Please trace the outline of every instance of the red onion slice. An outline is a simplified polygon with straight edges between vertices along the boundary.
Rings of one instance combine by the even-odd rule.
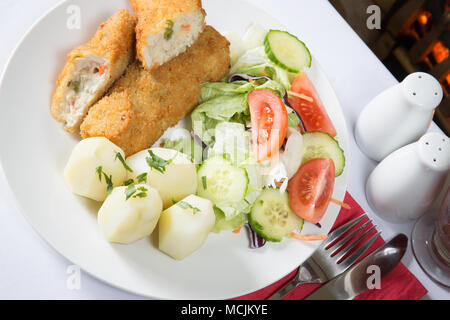
[[[266,242],[267,241],[260,236],[252,229],[251,225],[247,223],[247,224],[244,225],[246,228],[249,239],[249,248],[254,249],[260,248],[264,246]]]

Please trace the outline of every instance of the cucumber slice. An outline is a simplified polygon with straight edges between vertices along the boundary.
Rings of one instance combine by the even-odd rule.
[[[223,156],[214,156],[205,161],[198,170],[197,175],[197,195],[210,200],[215,204],[225,202],[232,203],[236,203],[243,200],[246,195],[249,181],[246,170],[235,166]]]
[[[303,134],[303,151],[302,164],[312,159],[321,158],[330,158],[333,160],[335,167],[335,175],[336,177],[342,174],[345,166],[345,160],[344,151],[340,147],[338,143],[332,136],[327,133],[318,131],[313,131],[311,132],[307,132]]]
[[[267,241],[278,242],[295,230],[303,226],[303,220],[294,213],[289,204],[289,197],[287,192],[282,193],[277,189],[265,189],[255,202],[249,217],[249,221],[255,231]]]
[[[285,31],[275,30],[270,30],[267,34],[264,41],[266,54],[273,63],[286,71],[294,73],[300,73],[304,67],[311,67],[311,55],[305,44],[293,35]]]

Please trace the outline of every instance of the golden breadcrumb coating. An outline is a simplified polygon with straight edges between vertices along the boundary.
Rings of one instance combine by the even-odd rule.
[[[128,10],[124,9],[117,12],[99,27],[94,36],[89,42],[73,49],[68,55],[68,60],[57,81],[57,87],[52,100],[51,111],[52,116],[58,121],[65,122],[61,114],[68,111],[63,108],[64,99],[66,99],[67,89],[68,85],[72,79],[77,67],[76,62],[76,58],[84,58],[97,57],[106,60],[106,69],[105,67],[106,80],[101,87],[100,86],[91,100],[85,105],[86,111],[80,118],[74,126],[66,126],[65,130],[71,132],[77,130],[82,119],[87,112],[88,108],[95,103],[105,94],[107,90],[124,72],[129,64],[134,60],[135,54],[135,33],[136,19]]]
[[[109,94],[92,107],[81,126],[81,134],[83,138],[102,136],[107,138],[124,150],[127,156],[152,146],[168,128],[173,126],[192,111],[199,101],[201,90],[200,84],[209,81],[218,81],[225,75],[229,67],[230,61],[229,41],[212,27],[207,26],[194,44],[185,52],[154,71],[147,71],[137,62],[130,65],[124,76],[116,82]]]
[[[201,12],[204,18],[206,14],[202,7],[201,0],[130,0],[131,5],[137,16],[138,20],[136,28],[136,37],[137,57],[148,70],[159,66],[157,65],[146,66],[145,53],[148,37],[153,34],[158,34],[167,28],[167,21],[174,21],[179,16],[186,13],[197,10]],[[203,20],[203,27],[205,24]]]

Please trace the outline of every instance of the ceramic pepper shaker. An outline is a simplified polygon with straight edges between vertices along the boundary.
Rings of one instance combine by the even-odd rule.
[[[366,197],[373,210],[383,219],[396,223],[407,222],[418,218],[426,212],[432,203],[441,192],[450,169],[450,139],[441,133],[434,132],[425,134],[419,141],[403,147],[387,156],[373,171],[366,184]]]
[[[434,109],[440,104],[443,96],[442,88],[439,82],[433,77],[426,73],[418,72],[407,76],[404,81],[388,89],[377,96],[364,108],[359,117],[355,129],[355,138],[361,150],[369,157],[376,161],[380,161],[394,151],[408,144],[418,140],[426,131],[433,116]]]

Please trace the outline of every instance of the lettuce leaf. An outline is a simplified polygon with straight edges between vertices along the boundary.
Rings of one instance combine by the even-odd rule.
[[[241,73],[245,73],[249,74],[253,76],[261,76],[265,74],[273,79],[283,85],[286,90],[290,89],[292,80],[294,79],[297,74],[292,73],[288,72],[272,63],[267,57],[264,46],[262,45],[253,49],[249,50],[241,56],[237,62],[233,65],[230,71],[230,74]]]
[[[227,220],[222,210],[214,206],[214,212],[216,217],[215,224],[213,228],[212,232],[217,233],[227,230],[234,230],[248,222],[248,219],[247,214],[243,213],[238,214],[231,219]]]
[[[250,115],[247,103],[247,94],[239,94],[237,95],[227,96],[227,95],[215,97],[201,104],[195,109],[191,115],[193,131],[196,135],[200,137],[205,144],[210,145],[214,140],[214,129],[218,123],[231,120],[237,118],[250,117]]]
[[[249,82],[245,81],[236,81],[232,83],[220,82],[206,82],[201,85],[201,90],[200,105],[202,103],[221,96],[235,96],[240,94],[249,92],[253,87]]]

